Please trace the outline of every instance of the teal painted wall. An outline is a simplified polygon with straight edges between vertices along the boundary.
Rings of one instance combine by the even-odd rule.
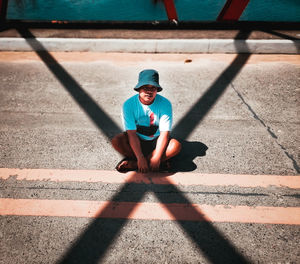
[[[251,0],[239,20],[248,21],[289,21],[300,22],[300,0]]]
[[[9,0],[8,6],[7,19],[38,20],[83,20],[124,21],[144,21],[167,20],[167,16],[162,1],[155,4],[153,0]],[[289,21],[300,22],[300,0],[250,0],[250,2],[239,20],[248,21]],[[226,0],[174,0],[178,15],[180,21],[215,21]]]

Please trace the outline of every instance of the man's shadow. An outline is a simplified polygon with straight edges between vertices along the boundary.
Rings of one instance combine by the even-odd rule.
[[[172,168],[172,172],[187,172],[195,170],[198,166],[192,161],[197,157],[202,157],[206,155],[206,150],[207,152],[208,148],[204,143],[195,141],[191,142],[181,139],[177,139],[181,144],[182,145],[182,149],[178,155],[171,159]]]

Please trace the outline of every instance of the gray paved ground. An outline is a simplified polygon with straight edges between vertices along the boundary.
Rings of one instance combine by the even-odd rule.
[[[183,152],[174,162],[175,170],[205,173],[299,175],[299,129],[299,56],[254,55],[221,55],[95,54],[91,56],[85,53],[52,54],[43,51],[40,55],[44,61],[38,60],[30,53],[0,53],[0,168],[50,168],[112,170],[120,157],[110,146],[109,139],[121,130],[120,105],[128,97],[134,94],[132,88],[136,82],[138,72],[145,68],[155,68],[160,72],[161,84],[165,91],[161,93],[172,101],[174,112],[174,126],[173,135],[182,140]],[[0,216],[0,263],[219,263],[296,263],[300,262],[299,239],[299,225],[290,225],[192,222],[151,220],[95,219],[63,217],[40,217]],[[118,184],[98,184],[71,182],[61,184],[43,181],[17,181],[12,178],[8,180],[1,180],[0,198],[31,199],[103,200],[179,203],[222,204],[230,205],[299,207],[299,190],[275,187],[259,188],[184,186],[180,187],[131,184],[123,188]]]
[[[161,93],[171,99],[174,107],[174,126],[173,135],[186,141],[183,146],[194,151],[188,151],[198,168],[192,168],[199,172],[270,174],[299,174],[299,87],[299,66],[293,63],[279,62],[245,64],[249,55],[238,55],[230,64],[218,57],[186,55],[163,57],[166,61],[155,59],[155,55],[139,56],[134,59],[125,54],[112,61],[107,59],[88,62],[64,62],[57,64],[49,60],[47,65],[39,61],[1,62],[1,136],[1,167],[38,168],[111,169],[120,157],[110,147],[109,138],[122,130],[120,115],[121,104],[128,97],[134,94],[132,88],[135,84],[138,72],[145,68],[155,68],[160,72],[162,85],[166,89]],[[198,157],[206,153],[196,153],[200,145],[208,147],[205,158]],[[84,57],[84,53],[77,53],[76,60],[80,56]],[[192,63],[184,63],[186,59],[192,59]],[[286,58],[299,58],[291,56]]]

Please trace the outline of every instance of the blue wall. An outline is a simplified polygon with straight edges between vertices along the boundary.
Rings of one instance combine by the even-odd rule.
[[[251,0],[239,20],[250,21],[291,21],[300,22],[300,0]]]
[[[167,20],[167,16],[162,1],[155,4],[153,0],[9,0],[7,16],[8,19],[37,20],[97,20],[120,21],[144,21]],[[291,21],[300,22],[300,0],[250,0],[250,2],[239,20],[248,21]],[[174,0],[178,15],[180,21],[215,21],[226,0]]]

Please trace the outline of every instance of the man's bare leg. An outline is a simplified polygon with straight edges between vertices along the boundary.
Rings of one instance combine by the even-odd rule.
[[[165,161],[179,154],[181,149],[181,143],[177,140],[173,138],[169,141],[169,142],[164,154],[162,157],[162,161]],[[155,150],[150,154],[150,158],[155,155],[156,150]]]
[[[112,146],[121,154],[126,158],[123,160],[118,164],[116,169],[119,171],[124,170],[130,169],[132,170],[137,169],[137,163],[135,155],[129,143],[128,137],[125,132],[117,135],[112,139]]]
[[[169,143],[165,152],[165,154],[162,159],[162,161],[164,161],[168,160],[173,157],[179,154],[181,150],[181,143],[177,140],[173,138],[169,141]]]
[[[172,138],[169,142],[164,154],[163,155],[161,159],[161,163],[167,162],[165,164],[168,170],[169,168],[170,170],[170,163],[166,161],[168,161],[171,158],[179,154],[181,150],[181,143],[177,140],[173,138]],[[155,150],[150,154],[149,159],[151,159],[151,157],[155,155],[156,150]]]

